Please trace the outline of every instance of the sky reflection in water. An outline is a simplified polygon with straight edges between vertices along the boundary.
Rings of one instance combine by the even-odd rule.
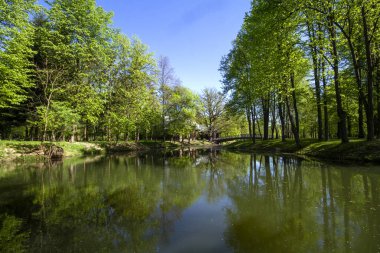
[[[380,202],[379,189],[380,171],[378,167],[356,167],[331,165],[287,157],[232,153],[218,150],[183,150],[164,154],[143,154],[100,157],[72,160],[66,160],[62,163],[21,163],[4,164],[0,171],[0,218],[3,225],[0,234],[0,250],[36,252],[380,252]]]

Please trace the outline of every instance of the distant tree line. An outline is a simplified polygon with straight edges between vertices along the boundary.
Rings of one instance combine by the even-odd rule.
[[[221,100],[222,95],[215,90],[206,89],[203,98],[183,86],[176,76],[167,57],[162,57],[157,61],[147,47],[136,37],[128,38],[112,26],[112,14],[97,6],[95,0],[57,0],[47,1],[48,8],[39,5],[33,0],[0,1],[0,139],[40,140],[45,141],[92,141],[96,140],[111,141],[151,139],[171,140],[176,139],[191,139],[201,135],[206,138],[215,137],[221,126],[217,126],[215,117],[220,118],[224,105]],[[226,125],[224,129],[233,133],[243,131],[235,115],[228,118],[224,112]],[[216,112],[204,106],[210,93],[218,99]]]

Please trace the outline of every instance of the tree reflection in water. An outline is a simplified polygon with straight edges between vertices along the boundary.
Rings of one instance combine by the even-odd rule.
[[[182,243],[181,247],[190,251],[196,247],[202,251],[212,250],[232,252],[378,252],[380,248],[379,175],[375,166],[370,170],[356,169],[287,157],[232,153],[219,150],[201,150],[184,149],[175,151],[99,157],[76,160],[66,160],[62,163],[23,163],[7,165],[0,170],[0,221],[2,225],[0,232],[0,250],[5,251],[56,252],[159,252],[164,251],[174,244]],[[220,233],[223,238],[210,244],[210,238],[196,238],[192,241],[184,239],[189,225],[198,234]],[[205,220],[215,220],[206,225]]]
[[[237,252],[251,252],[253,249],[258,252],[378,252],[380,239],[379,227],[380,227],[378,189],[377,182],[379,175],[375,173],[371,174],[367,171],[333,167],[316,162],[304,161],[294,158],[251,155],[250,172],[247,176],[231,181],[228,187],[228,194],[234,204],[227,210],[228,226],[225,233],[228,244]],[[368,176],[373,181],[367,180]]]

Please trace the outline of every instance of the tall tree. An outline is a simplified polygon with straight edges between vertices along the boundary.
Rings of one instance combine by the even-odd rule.
[[[9,1],[0,1],[0,88],[0,109],[18,105],[27,98],[26,88],[27,89],[33,86],[32,74],[33,75],[32,67],[29,60],[33,55],[34,53],[32,49],[33,27],[29,21],[29,16],[35,7],[34,0],[11,0]]]
[[[221,130],[222,121],[220,122],[222,115],[224,111],[224,97],[222,93],[213,88],[207,88],[202,91],[201,97],[202,111],[201,109],[203,121],[208,130],[208,134],[210,141],[216,138],[217,133]]]

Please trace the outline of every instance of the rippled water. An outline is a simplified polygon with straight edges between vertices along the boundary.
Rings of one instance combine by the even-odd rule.
[[[348,165],[340,166],[288,157],[233,153],[216,150],[185,150],[164,154],[145,154],[98,157],[65,161],[61,163],[20,163],[2,164],[0,168],[0,252],[18,252],[24,250],[28,252],[336,252],[380,252],[380,168]]]

